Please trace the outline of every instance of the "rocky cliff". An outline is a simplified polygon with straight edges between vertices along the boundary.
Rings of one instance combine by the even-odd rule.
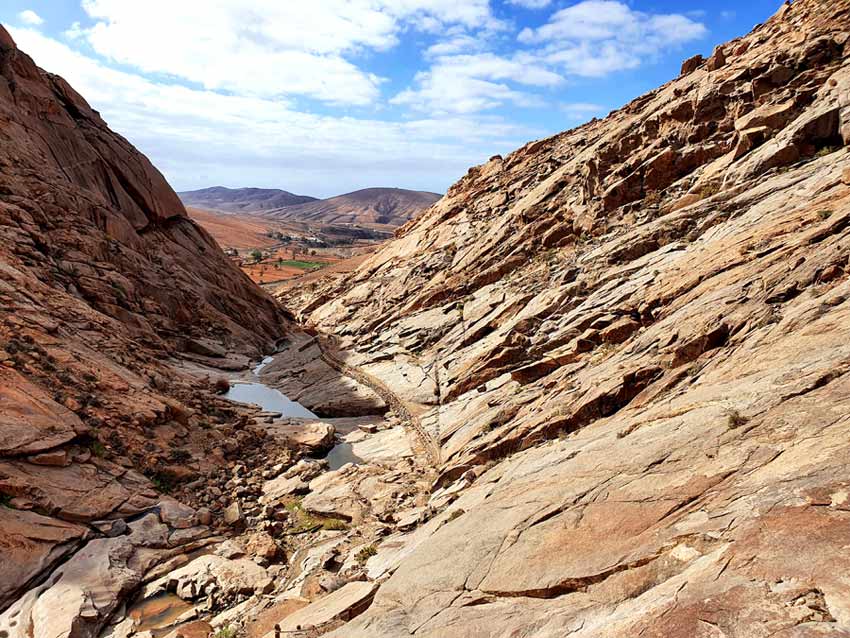
[[[225,435],[212,427],[224,421],[207,388],[176,371],[176,359],[226,364],[268,351],[280,335],[283,315],[274,302],[229,263],[211,237],[188,218],[180,200],[149,161],[113,131],[65,81],[38,68],[0,26],[0,402],[0,612],[0,635],[93,635],[163,547],[169,547],[168,532],[192,526],[193,512],[158,494],[220,462]],[[167,523],[154,525],[142,514],[154,511]]]
[[[333,636],[422,637],[785,636],[850,635],[850,584],[847,555],[850,482],[850,264],[850,1],[797,0],[743,37],[684,63],[681,76],[602,119],[527,146],[472,169],[435,206],[353,274],[287,300],[303,319],[333,336],[346,366],[391,388],[434,450],[439,477],[432,488],[428,522],[385,539],[367,563],[368,576],[382,583],[369,610],[335,632]]]

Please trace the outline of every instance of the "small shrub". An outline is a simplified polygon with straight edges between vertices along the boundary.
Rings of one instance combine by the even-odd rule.
[[[99,458],[104,458],[106,455],[106,450],[103,444],[99,440],[95,440],[91,443],[90,448],[92,453]]]
[[[12,499],[11,495],[4,494],[0,494],[0,507],[12,508],[10,504]]]
[[[237,630],[229,625],[224,625],[215,632],[214,637],[217,638],[234,638],[237,634]]]
[[[705,199],[717,194],[720,190],[720,184],[713,182],[703,185],[700,189],[699,194],[702,199]]]
[[[217,394],[226,394],[230,390],[231,386],[230,381],[224,377],[220,377],[215,380],[213,385],[214,389]]]
[[[815,157],[820,158],[833,153],[839,150],[839,147],[835,146],[827,146],[822,148],[815,153]]]
[[[740,414],[740,412],[734,409],[727,410],[727,421],[729,429],[736,429],[744,425],[748,422],[747,418]]]
[[[823,221],[827,219],[832,215],[833,211],[831,210],[821,210],[817,212],[819,219]]]
[[[465,512],[463,509],[459,508],[451,512],[447,520],[447,523],[451,522],[456,519],[463,515]]]
[[[369,545],[364,547],[357,552],[356,557],[357,562],[362,565],[366,563],[368,559],[377,554],[377,548],[373,545]]]
[[[251,251],[250,256],[253,260],[257,263],[261,262],[263,258],[263,254],[259,249],[255,249]]]
[[[154,472],[149,478],[157,491],[164,494],[167,494],[173,491],[174,485],[170,477],[158,472]]]
[[[343,531],[348,529],[347,524],[343,521],[339,519],[328,518],[322,520],[322,527],[324,530],[335,531]]]
[[[660,192],[656,191],[650,191],[646,193],[643,201],[644,205],[649,206],[654,206],[660,204],[662,198]]]
[[[171,460],[176,463],[189,461],[192,458],[190,453],[186,450],[181,448],[182,449],[175,449],[171,450],[170,455]]]

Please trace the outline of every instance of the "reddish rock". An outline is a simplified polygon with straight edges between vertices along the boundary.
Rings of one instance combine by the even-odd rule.
[[[684,61],[681,67],[680,74],[683,76],[688,75],[694,71],[698,68],[705,62],[705,58],[701,55],[696,55]]]
[[[45,452],[28,458],[29,462],[37,465],[56,466],[66,466],[70,464],[71,460],[67,451],[65,450],[56,450],[58,451]]]

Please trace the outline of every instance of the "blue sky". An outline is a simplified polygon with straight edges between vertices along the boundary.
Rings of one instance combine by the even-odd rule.
[[[529,140],[559,132],[606,113],[677,75],[682,60],[748,31],[779,8],[779,0],[728,1],[554,0],[149,0],[3,0],[0,17],[18,43],[41,66],[68,79],[114,128],[149,156],[178,191],[214,185],[277,187],[313,196],[328,196],[368,186],[393,186],[442,192],[472,166],[497,153],[506,153]]]

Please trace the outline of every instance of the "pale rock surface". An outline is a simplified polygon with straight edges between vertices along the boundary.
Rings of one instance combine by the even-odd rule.
[[[850,584],[845,557],[850,411],[850,192],[845,175],[850,163],[844,132],[850,76],[850,3],[796,0],[748,35],[716,48],[711,60],[690,59],[680,77],[607,116],[473,168],[436,205],[356,270],[281,299],[301,318],[327,334],[347,364],[367,371],[396,393],[440,450],[430,504],[436,515],[407,533],[396,532],[384,538],[366,565],[369,578],[386,578],[367,612],[334,632],[332,636],[515,637],[555,638],[844,635],[850,632]],[[400,379],[414,363],[432,379],[436,402]],[[344,487],[328,484],[320,490],[345,502]]]
[[[369,604],[376,588],[374,584],[362,581],[349,583],[320,600],[314,602],[284,618],[280,623],[281,631],[291,632],[299,629],[318,628],[336,619],[349,620],[363,611]],[[270,632],[265,638],[275,638],[274,632]]]

